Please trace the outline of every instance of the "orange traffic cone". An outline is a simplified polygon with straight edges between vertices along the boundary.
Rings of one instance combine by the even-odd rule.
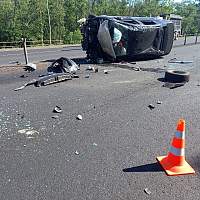
[[[185,120],[181,119],[180,119],[177,125],[177,130],[173,139],[167,156],[163,156],[157,157],[158,162],[159,162],[167,174],[167,175],[172,176],[188,174],[194,174],[195,172],[193,168],[186,162],[185,157]]]

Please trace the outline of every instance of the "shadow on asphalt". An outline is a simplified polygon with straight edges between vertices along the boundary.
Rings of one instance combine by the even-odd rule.
[[[55,59],[50,59],[46,60],[39,61],[41,62],[45,62],[43,63],[48,62],[53,62],[57,60]]]
[[[119,60],[115,61],[115,63],[122,63],[126,62],[124,63],[136,64],[135,61],[145,61],[152,60],[163,59],[163,57],[148,56],[142,55],[144,56],[138,55],[138,56],[134,58],[130,57],[132,58],[126,58]],[[94,63],[92,60],[85,58],[87,57],[81,57],[77,58],[71,58],[72,60],[78,64],[96,64],[98,63]],[[40,62],[53,62],[57,59],[49,59],[47,60],[43,60]],[[103,65],[108,64],[112,64],[112,62],[110,61],[105,61],[105,62],[101,64]],[[161,69],[159,68],[158,70],[160,71]],[[152,70],[154,69],[149,69]]]
[[[165,69],[159,68],[140,68],[141,71],[151,72],[156,73],[161,73],[165,72]]]
[[[80,51],[82,49],[79,47],[75,47],[77,48],[64,49],[60,50],[63,51],[78,51],[76,50]]]
[[[164,83],[166,82],[165,79],[166,78],[158,78],[157,80]]]
[[[191,160],[190,159],[189,163],[198,175],[199,175],[200,171],[200,157],[198,154],[197,156],[193,156]]]
[[[86,64],[93,64],[91,60],[87,60],[84,56],[84,59],[83,57],[81,58],[72,58],[72,60],[78,64],[83,64],[81,65]]]
[[[161,68],[154,68],[152,67],[150,68],[136,67],[133,65],[134,66],[130,65],[127,64],[132,64],[134,63],[130,63],[126,64],[128,65],[124,64],[117,63],[113,64],[111,62],[110,66],[118,68],[126,69],[131,70],[137,71],[141,71],[153,73],[164,73],[165,71],[165,69]]]
[[[123,169],[123,172],[158,172],[163,171],[162,167],[156,162],[157,163],[153,163],[139,166],[128,168]]]
[[[77,63],[75,64],[92,64],[92,62],[87,60],[86,58],[72,58],[73,61]],[[40,61],[45,63],[46,62],[53,62],[57,60],[58,59],[49,59],[48,60],[44,60]]]

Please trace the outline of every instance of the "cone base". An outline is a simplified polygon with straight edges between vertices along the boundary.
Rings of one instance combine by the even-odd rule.
[[[194,174],[195,172],[193,168],[185,161],[183,165],[179,166],[174,166],[174,165],[169,163],[168,161],[167,163],[167,156],[161,156],[156,158],[162,167],[165,171],[167,175],[172,176],[185,175],[190,174]]]

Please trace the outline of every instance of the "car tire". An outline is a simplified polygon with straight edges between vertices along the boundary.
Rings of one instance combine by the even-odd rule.
[[[189,72],[174,70],[167,70],[165,73],[165,81],[168,82],[177,83],[188,82],[190,77],[190,73]]]

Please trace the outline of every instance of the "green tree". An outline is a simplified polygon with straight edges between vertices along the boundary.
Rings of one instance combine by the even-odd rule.
[[[185,33],[193,33],[197,32],[198,27],[197,26],[197,8],[195,3],[192,3],[188,1],[183,1],[185,2],[175,4],[175,13],[183,17],[182,22],[182,32]]]
[[[44,39],[44,29],[46,18],[46,6],[45,1],[37,0],[29,0],[28,7],[28,13],[29,13],[27,17],[29,24],[28,23],[28,28],[29,36],[30,40],[39,40],[43,41]],[[29,12],[33,10],[35,11],[33,12]]]
[[[15,37],[18,41],[19,40],[23,37],[25,37],[29,40],[31,37],[30,31],[29,30],[29,26],[31,22],[30,20],[31,18],[29,16],[30,13],[28,12],[29,2],[28,0],[20,0],[22,1],[17,1],[15,5],[15,19],[14,17],[15,25]]]
[[[14,8],[13,2],[10,0],[6,0],[4,1],[0,1],[0,11],[1,9],[0,16],[0,41],[6,41],[13,40],[14,30],[13,25],[14,27],[14,22],[13,20],[14,16],[13,12]]]
[[[182,26],[184,32],[188,32],[193,33],[200,29],[200,0],[195,3],[187,0],[182,3],[173,3],[173,0],[78,0],[48,0],[48,10],[47,7],[47,0],[0,0],[0,7],[1,10],[0,15],[0,41],[10,41],[21,40],[22,37],[26,37],[29,40],[49,40],[51,34],[53,40],[64,40],[71,43],[75,41],[79,41],[81,37],[79,24],[76,22],[81,18],[86,17],[90,14],[99,15],[116,15],[147,16],[158,16],[161,14],[168,14],[172,13],[181,15],[183,18]],[[50,26],[49,26],[49,17],[50,15]],[[49,16],[48,14],[49,9]]]
[[[197,30],[200,34],[200,0],[197,1],[196,9],[197,7],[197,11],[196,22]]]
[[[64,19],[65,15],[64,10],[64,0],[51,0],[50,2],[49,0],[50,14],[51,19],[52,35],[52,39],[55,40],[62,40],[63,38],[65,29],[64,24]]]

